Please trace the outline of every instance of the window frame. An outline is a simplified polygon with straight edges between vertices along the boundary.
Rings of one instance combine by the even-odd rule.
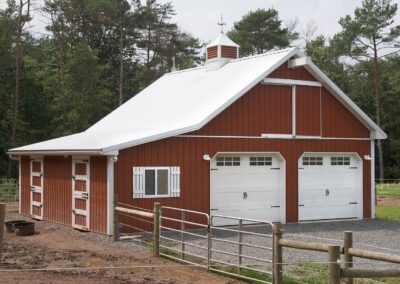
[[[170,185],[171,177],[171,172],[170,167],[143,167],[143,197],[141,198],[163,198],[170,197],[171,195],[171,183]],[[167,175],[168,179],[167,183],[168,187],[168,193],[166,194],[161,194],[163,195],[158,194],[157,189],[158,182],[157,181],[157,174],[158,170],[167,170],[168,174]],[[146,192],[146,171],[148,170],[155,170],[155,195],[147,195]]]
[[[241,156],[235,155],[232,155],[228,156],[219,156],[216,158],[215,165],[218,167],[239,167],[242,165],[242,161]],[[231,158],[231,161],[227,160],[227,158]],[[231,163],[231,165],[227,165],[226,163]],[[222,165],[218,163],[223,163]]]
[[[303,156],[302,159],[302,166],[324,166],[324,160],[323,156]],[[311,161],[311,159],[316,159],[313,161]],[[313,163],[315,164],[310,164]],[[307,158],[307,162],[306,160]]]
[[[330,165],[333,166],[350,166],[351,164],[351,157],[349,156],[331,156],[330,159]]]
[[[258,155],[260,156],[250,156],[249,159],[249,166],[254,167],[274,166],[273,165],[273,160],[272,156],[264,156]],[[252,161],[252,159],[255,159],[255,161]],[[261,158],[263,159],[260,159]]]

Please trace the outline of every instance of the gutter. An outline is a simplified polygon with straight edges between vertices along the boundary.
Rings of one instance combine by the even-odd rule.
[[[7,153],[12,160],[14,156],[29,155],[36,155],[40,154],[47,155],[76,155],[74,154],[81,155],[113,155],[118,154],[117,150],[116,153],[112,152],[105,152],[102,150],[34,150],[16,151],[12,151],[12,150],[7,152]]]

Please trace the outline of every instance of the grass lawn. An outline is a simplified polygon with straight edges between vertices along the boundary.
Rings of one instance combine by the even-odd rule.
[[[400,222],[400,206],[398,205],[387,205],[385,206],[377,206],[376,209],[376,214],[377,218],[382,219],[380,220],[396,221]]]
[[[391,184],[378,184],[376,188],[377,188],[377,193],[378,197],[383,198],[400,198],[400,184],[398,183],[395,183]]]

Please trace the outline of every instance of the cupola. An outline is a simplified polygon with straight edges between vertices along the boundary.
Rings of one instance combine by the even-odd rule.
[[[239,45],[234,42],[227,36],[222,32],[221,32],[216,39],[207,45],[206,50],[206,66],[211,70],[217,69],[221,67],[230,61],[239,58]]]

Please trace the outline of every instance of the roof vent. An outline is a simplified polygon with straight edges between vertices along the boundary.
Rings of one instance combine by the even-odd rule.
[[[222,32],[221,32],[217,38],[213,40],[210,44],[207,45],[206,50],[206,65],[208,70],[213,70],[218,69],[224,65],[228,62],[235,59],[239,58],[239,45],[234,42]]]

